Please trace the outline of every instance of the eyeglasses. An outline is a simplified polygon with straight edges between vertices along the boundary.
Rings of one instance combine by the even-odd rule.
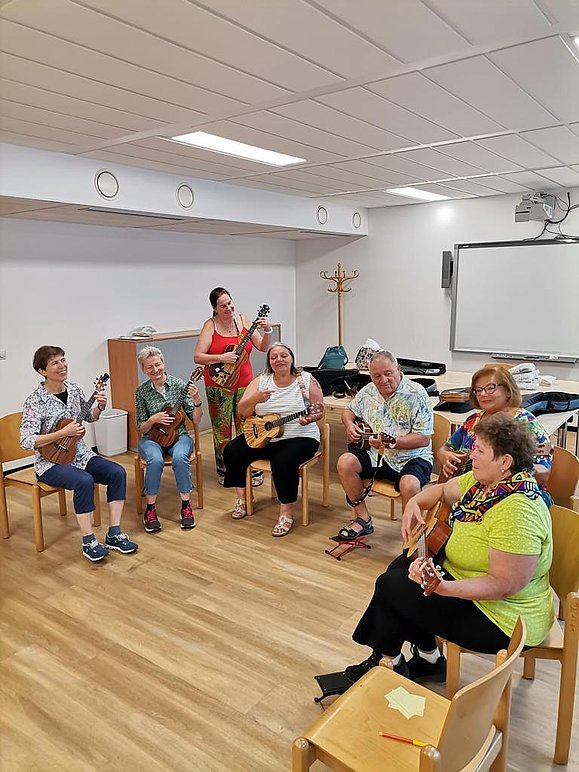
[[[476,396],[483,394],[493,394],[499,386],[503,384],[490,383],[483,387],[474,387],[471,389],[472,393]]]

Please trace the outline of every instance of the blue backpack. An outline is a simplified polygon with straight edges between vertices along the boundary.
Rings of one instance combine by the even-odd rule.
[[[343,369],[348,360],[347,354],[345,350],[342,346],[333,346],[327,348],[317,368],[328,369]]]

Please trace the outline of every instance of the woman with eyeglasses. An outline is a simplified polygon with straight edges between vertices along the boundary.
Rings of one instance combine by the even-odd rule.
[[[469,470],[471,466],[470,457],[475,438],[474,429],[484,417],[501,413],[527,423],[536,440],[537,450],[534,460],[533,474],[540,486],[544,487],[550,472],[552,460],[552,447],[547,433],[534,415],[521,407],[521,395],[519,389],[510,372],[504,368],[488,365],[474,373],[471,383],[471,404],[480,411],[468,417],[464,424],[458,428],[447,442],[438,450],[436,457],[442,471],[443,479],[448,479]],[[545,500],[550,505],[550,495],[544,491]]]

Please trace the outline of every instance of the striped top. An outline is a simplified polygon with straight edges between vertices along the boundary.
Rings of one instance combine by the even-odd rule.
[[[282,417],[306,409],[302,393],[297,378],[287,387],[280,388],[275,384],[273,374],[261,374],[258,389],[274,392],[267,401],[256,405],[255,412],[258,417],[273,413],[279,413]],[[296,419],[282,426],[284,430],[282,436],[271,440],[271,442],[275,442],[296,437],[310,437],[316,440],[320,440],[319,426],[314,422],[304,426]],[[311,378],[310,372],[303,372],[302,376],[305,386],[306,392],[309,393]]]

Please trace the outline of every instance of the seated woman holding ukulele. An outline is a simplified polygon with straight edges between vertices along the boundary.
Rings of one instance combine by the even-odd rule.
[[[196,524],[190,501],[192,485],[189,459],[193,449],[193,440],[188,433],[180,411],[184,412],[194,423],[199,424],[202,416],[201,400],[199,390],[193,381],[196,376],[201,377],[202,373],[200,367],[198,373],[194,372],[187,384],[181,379],[167,374],[162,350],[152,346],[146,346],[138,352],[137,359],[148,380],[136,389],[136,414],[137,426],[142,435],[138,445],[139,456],[147,462],[145,482],[146,509],[144,515],[144,530],[148,533],[160,532],[162,526],[158,519],[156,505],[164,463],[164,452],[171,457],[173,471],[181,501],[180,527],[185,530],[193,529]],[[177,427],[172,426],[177,422]]]
[[[239,404],[239,412],[245,419],[244,432],[225,446],[224,457],[226,470],[224,486],[236,488],[237,502],[232,513],[234,520],[246,517],[246,470],[251,462],[260,459],[270,459],[273,479],[280,504],[280,514],[271,534],[276,537],[287,536],[293,525],[293,506],[297,499],[300,465],[314,456],[319,446],[320,432],[316,423],[323,415],[323,396],[319,383],[307,372],[301,372],[295,367],[293,353],[285,344],[277,343],[268,350],[265,371],[249,384]],[[271,426],[272,414],[279,419],[276,426]]]
[[[504,368],[490,365],[480,369],[472,375],[471,388],[471,405],[481,411],[468,417],[464,424],[457,429],[447,443],[438,450],[436,457],[442,471],[442,479],[449,479],[455,475],[468,470],[470,465],[468,459],[475,440],[474,428],[483,417],[501,413],[511,416],[517,420],[526,422],[535,438],[536,444],[533,473],[540,486],[544,488],[550,472],[552,460],[552,448],[548,435],[534,415],[521,407],[521,396],[520,391],[510,372]],[[549,494],[543,490],[543,495],[548,507],[552,503]]]
[[[346,674],[353,683],[378,662],[383,655],[391,657],[396,671],[418,682],[446,680],[446,660],[438,651],[435,636],[440,636],[468,649],[493,654],[507,646],[518,616],[523,616],[527,626],[527,646],[537,645],[545,638],[554,619],[548,573],[552,558],[552,540],[550,516],[532,472],[535,443],[527,424],[501,414],[485,418],[474,427],[475,443],[471,453],[472,471],[442,484],[427,487],[409,501],[403,514],[402,533],[411,554],[417,526],[424,525],[423,511],[432,509],[440,500],[450,507],[450,535],[445,545],[441,576],[432,560],[405,553],[392,562],[385,573],[378,577],[372,599],[353,633],[354,641],[372,648],[372,655],[362,663],[346,667]],[[405,640],[411,642],[412,658],[407,662],[400,651]]]

